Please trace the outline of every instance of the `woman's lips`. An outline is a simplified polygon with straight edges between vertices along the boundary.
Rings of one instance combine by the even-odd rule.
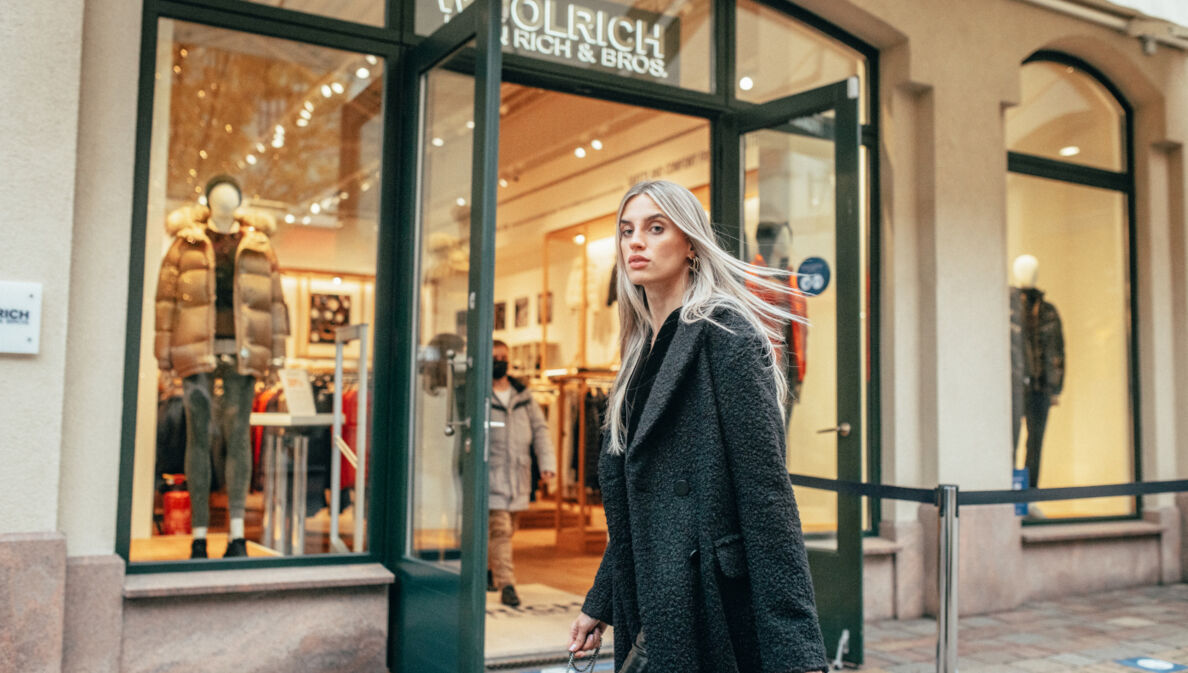
[[[638,269],[642,268],[648,264],[649,260],[645,257],[638,255],[631,255],[628,260],[628,266],[633,269]]]

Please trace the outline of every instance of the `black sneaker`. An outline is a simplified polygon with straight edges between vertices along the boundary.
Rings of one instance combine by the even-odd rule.
[[[206,539],[203,538],[199,539],[195,539],[192,541],[190,559],[203,559],[208,558],[207,549],[207,543]]]
[[[512,607],[517,607],[522,603],[516,592],[514,585],[508,585],[502,588],[501,601],[504,605]]]
[[[223,558],[242,557],[248,556],[246,545],[246,540],[243,538],[237,538],[230,541],[228,544]]]
[[[493,572],[489,569],[487,571],[487,591],[493,593],[498,591],[498,589],[495,585],[493,581]]]

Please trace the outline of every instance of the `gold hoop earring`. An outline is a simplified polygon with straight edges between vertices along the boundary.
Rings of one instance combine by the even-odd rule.
[[[692,273],[696,274],[700,273],[701,269],[701,262],[699,256],[695,256],[690,259],[690,268]]]

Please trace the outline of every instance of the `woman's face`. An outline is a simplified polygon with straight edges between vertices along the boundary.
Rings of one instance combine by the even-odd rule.
[[[632,198],[624,207],[619,226],[619,246],[628,280],[635,285],[661,287],[682,282],[687,276],[692,255],[692,247],[687,237],[663,212],[648,195],[642,194]]]

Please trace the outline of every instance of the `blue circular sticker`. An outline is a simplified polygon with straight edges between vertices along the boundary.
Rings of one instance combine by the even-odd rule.
[[[831,278],[831,271],[828,263],[820,257],[811,257],[804,260],[800,265],[798,271],[798,281],[799,289],[808,296],[818,296],[828,288]]]

